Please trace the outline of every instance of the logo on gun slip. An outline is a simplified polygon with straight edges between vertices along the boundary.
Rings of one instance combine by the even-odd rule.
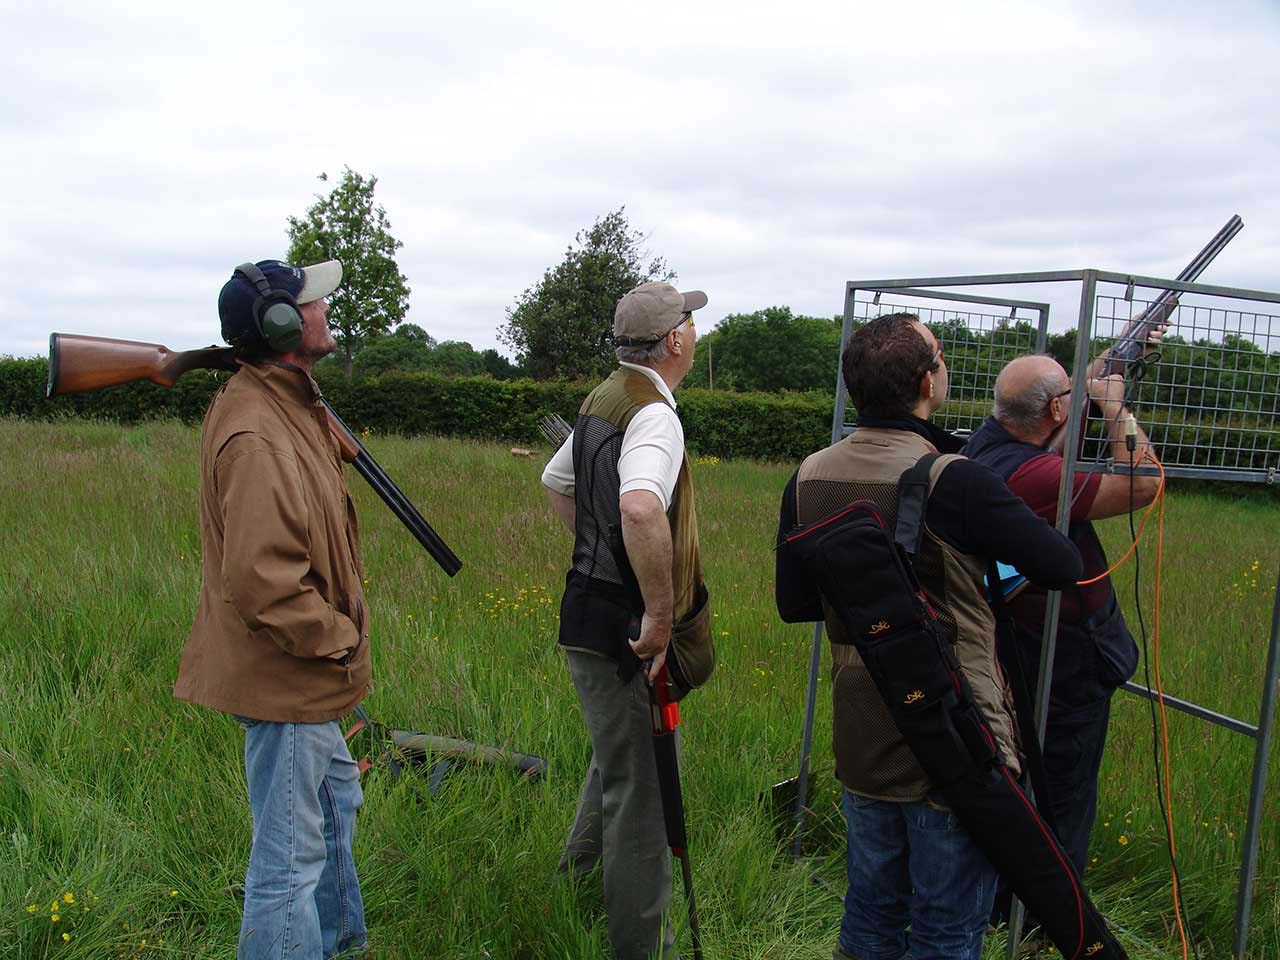
[[[1086,951],[1086,956],[1093,956],[1103,950],[1104,946],[1101,942],[1095,942],[1089,946]]]
[[[882,620],[870,626],[869,634],[873,636],[890,629],[890,625],[886,620]]]
[[[909,705],[924,699],[925,695],[923,691],[918,689],[910,692],[905,698],[904,703]]]

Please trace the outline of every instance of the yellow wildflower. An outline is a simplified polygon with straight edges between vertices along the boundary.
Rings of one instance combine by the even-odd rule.
[[[26,907],[26,913],[33,914],[37,911],[38,907],[36,904],[31,904]]]
[[[1126,835],[1120,835],[1118,842],[1122,845],[1126,845],[1130,842]]]
[[[71,934],[64,932],[61,936],[63,941],[69,942],[71,938]]]
[[[72,892],[65,892],[62,898],[63,902],[67,904],[72,904],[76,901]]]
[[[178,895],[178,891],[175,889],[170,891],[169,895],[172,899],[172,897],[176,897]]]
[[[59,913],[52,913],[50,917],[50,921],[55,923],[59,921],[60,917]]]

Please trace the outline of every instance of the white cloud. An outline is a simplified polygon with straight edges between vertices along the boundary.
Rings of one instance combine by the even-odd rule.
[[[1274,128],[1276,9],[1266,3],[1101,5],[959,4],[652,4],[635,8],[552,2],[521,7],[400,3],[188,6],[142,0],[127,4],[26,6],[1,13],[8,50],[0,71],[0,172],[8,186],[0,233],[0,353],[41,354],[53,329],[200,346],[217,338],[216,291],[237,261],[283,254],[287,216],[301,214],[320,188],[319,171],[376,174],[412,291],[410,318],[437,337],[493,347],[507,305],[561,255],[575,232],[620,204],[686,284],[708,290],[713,316],[782,302],[810,315],[838,313],[845,279],[1085,267],[1174,275],[1230,213],[1241,212],[1247,227],[1204,279],[1259,288],[1280,286],[1280,205],[1273,183],[1280,156]],[[1055,327],[1075,319],[1072,293],[1002,290],[1003,295],[1054,296]]]

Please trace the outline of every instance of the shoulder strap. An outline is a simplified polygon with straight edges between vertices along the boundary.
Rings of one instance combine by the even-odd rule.
[[[913,559],[918,552],[924,528],[924,517],[930,490],[930,472],[933,464],[941,455],[935,451],[921,457],[916,463],[901,474],[898,483],[898,504],[894,538],[896,543]]]
[[[1018,727],[1021,750],[1025,759],[1024,778],[1030,781],[1036,807],[1042,818],[1056,834],[1057,827],[1043,754],[1035,722],[1035,692],[1013,618],[1004,599],[997,562],[991,558],[987,575],[988,593],[995,623],[998,659],[1005,670],[1014,699],[1014,716]]]

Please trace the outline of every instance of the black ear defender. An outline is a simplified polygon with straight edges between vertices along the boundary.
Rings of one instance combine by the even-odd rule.
[[[289,353],[300,345],[302,337],[302,317],[294,297],[287,292],[273,289],[260,269],[251,261],[236,267],[234,272],[243,276],[255,286],[257,293],[252,309],[255,331],[262,341],[275,353]]]

